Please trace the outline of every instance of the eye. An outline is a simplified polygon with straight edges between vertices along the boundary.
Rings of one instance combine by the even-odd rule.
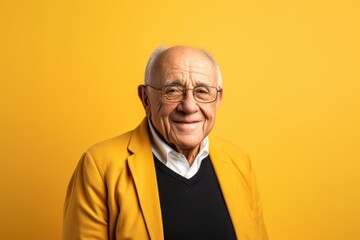
[[[194,93],[196,94],[203,95],[210,94],[210,89],[206,87],[197,87],[194,89]]]
[[[162,88],[162,93],[165,95],[178,95],[183,93],[183,88],[179,86],[166,86]]]

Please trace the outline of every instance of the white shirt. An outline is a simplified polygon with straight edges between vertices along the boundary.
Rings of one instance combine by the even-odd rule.
[[[151,146],[153,154],[166,166],[178,174],[188,179],[195,175],[199,169],[202,161],[205,158],[209,155],[209,141],[207,136],[202,142],[201,141],[200,150],[195,159],[192,165],[190,166],[188,161],[184,155],[178,152],[173,149],[165,142],[159,136],[149,120],[148,121],[150,129],[150,134]]]

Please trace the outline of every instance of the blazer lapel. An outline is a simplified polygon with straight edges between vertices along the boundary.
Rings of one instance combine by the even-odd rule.
[[[220,146],[216,143],[216,139],[210,138],[210,158],[217,176],[220,187],[227,207],[234,227],[236,233],[237,239],[248,239],[246,236],[246,228],[248,224],[249,217],[248,207],[247,205],[248,201],[246,192],[243,191],[239,185],[239,173],[237,173],[238,169],[235,167],[230,158],[227,154],[224,154]]]
[[[139,201],[144,218],[151,239],[163,239],[163,233],[161,211],[155,167],[148,134],[147,125],[147,119],[145,118],[142,122],[133,132],[128,148],[133,154],[128,159],[128,165],[133,177]]]

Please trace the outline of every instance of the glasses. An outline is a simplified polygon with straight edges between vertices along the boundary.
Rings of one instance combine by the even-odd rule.
[[[174,103],[178,103],[183,101],[187,90],[192,90],[194,99],[198,102],[201,103],[211,103],[216,101],[219,92],[222,92],[222,89],[217,89],[216,87],[208,86],[198,86],[191,89],[188,89],[180,85],[166,85],[160,88],[156,88],[150,85],[145,85],[147,88],[147,86],[153,89],[160,91],[161,93],[162,100],[165,102]]]

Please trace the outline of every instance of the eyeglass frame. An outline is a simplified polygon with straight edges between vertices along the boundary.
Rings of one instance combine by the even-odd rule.
[[[196,102],[201,103],[212,103],[216,101],[218,97],[218,93],[223,91],[223,89],[212,86],[196,86],[193,88],[186,88],[182,86],[177,84],[173,84],[165,85],[160,88],[157,88],[148,84],[145,84],[144,87],[149,87],[155,90],[160,91],[161,96],[163,101],[165,102],[172,103],[179,103],[183,101],[185,97],[186,93],[186,91],[191,90],[194,98]],[[216,94],[215,99],[209,102],[206,102],[198,101],[196,96],[195,95],[194,89],[198,88],[201,87],[205,87],[212,88],[216,89]],[[182,97],[181,100],[177,101],[171,101],[164,99],[163,89],[166,87],[170,87],[171,86],[175,86],[182,87],[183,89]]]

